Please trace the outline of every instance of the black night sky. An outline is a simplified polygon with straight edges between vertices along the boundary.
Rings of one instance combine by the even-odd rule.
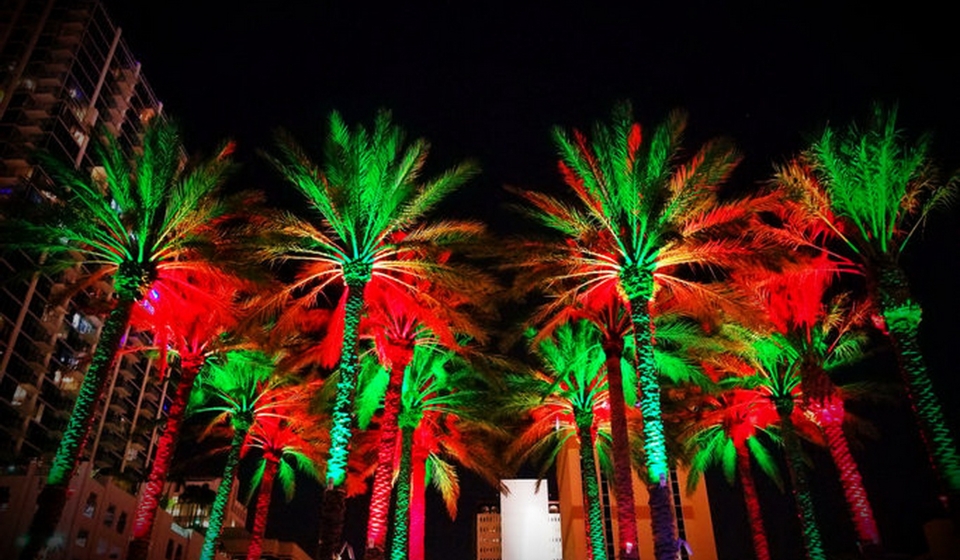
[[[732,136],[746,156],[732,183],[744,190],[768,177],[773,166],[806,146],[828,123],[843,125],[866,116],[872,102],[900,102],[900,124],[912,133],[933,132],[935,156],[946,174],[960,168],[960,66],[952,10],[923,1],[895,4],[870,3],[857,10],[843,2],[673,2],[669,8],[646,2],[463,2],[409,3],[378,6],[370,2],[279,2],[205,1],[136,2],[113,0],[107,6],[168,114],[182,121],[190,149],[211,151],[222,138],[235,138],[245,167],[236,179],[237,187],[264,189],[279,204],[297,204],[300,199],[254,153],[270,146],[270,131],[282,125],[311,149],[320,146],[328,113],[337,108],[349,122],[370,122],[377,108],[386,107],[409,133],[432,141],[431,163],[439,170],[468,157],[479,160],[485,173],[466,187],[450,211],[477,216],[502,227],[508,221],[502,184],[549,188],[560,184],[548,129],[553,125],[585,127],[608,116],[616,100],[631,99],[638,120],[650,127],[677,106],[690,112],[687,148],[716,135]],[[922,523],[933,510],[933,487],[909,413],[895,402],[862,406],[878,434],[857,449],[888,550],[914,555],[924,550]],[[932,221],[904,263],[925,310],[923,340],[933,374],[956,425],[960,389],[949,348],[956,346],[960,211],[956,208]],[[495,499],[493,490],[469,484],[461,502],[461,520],[452,526],[438,507],[428,512],[428,556],[471,558],[470,526],[475,499]],[[743,503],[720,477],[709,480],[721,559],[751,557]],[[816,475],[818,505],[828,549],[847,553],[853,532],[827,463]],[[768,511],[771,543],[776,558],[800,558],[801,550],[788,502],[770,485]],[[276,501],[275,533],[309,541],[316,524],[317,495],[308,493],[287,507]],[[861,368],[880,378],[894,379],[890,354],[882,350]],[[829,457],[813,455],[817,465]]]

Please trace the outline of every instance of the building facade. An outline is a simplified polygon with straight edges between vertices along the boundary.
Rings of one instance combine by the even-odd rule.
[[[0,205],[22,198],[38,201],[51,196],[44,188],[49,180],[41,167],[33,165],[31,153],[41,149],[84,170],[93,170],[92,154],[99,130],[115,134],[128,153],[138,146],[144,122],[163,110],[123,39],[122,30],[112,23],[101,2],[89,0],[0,0]],[[35,458],[44,459],[55,449],[98,338],[105,301],[113,289],[108,281],[83,286],[84,264],[54,276],[27,273],[34,268],[33,257],[19,252],[0,253],[0,258],[0,342],[0,464],[23,466]],[[86,456],[92,460],[94,473],[103,472],[135,482],[143,477],[158,435],[158,426],[167,402],[165,382],[158,382],[153,362],[139,353],[128,353],[118,362],[109,386],[108,404],[97,415]],[[131,332],[130,343],[137,345],[136,334]]]

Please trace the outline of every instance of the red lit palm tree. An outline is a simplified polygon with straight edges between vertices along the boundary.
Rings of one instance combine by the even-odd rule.
[[[351,435],[351,420],[356,383],[358,325],[363,312],[365,288],[373,277],[413,289],[414,278],[429,278],[431,282],[442,283],[457,266],[439,263],[436,248],[469,238],[482,230],[480,224],[454,221],[424,222],[424,216],[441,200],[477,172],[473,164],[461,164],[431,180],[423,181],[421,176],[429,148],[425,140],[406,142],[403,131],[392,123],[388,112],[380,112],[370,130],[361,127],[349,128],[337,112],[332,113],[323,166],[317,166],[290,137],[282,136],[278,141],[279,153],[270,160],[304,196],[318,219],[315,223],[286,214],[280,216],[263,245],[265,256],[300,264],[296,278],[282,298],[300,297],[293,303],[310,308],[328,296],[331,286],[343,287],[336,318],[342,318],[338,381],[332,416],[330,456],[327,460],[320,557],[328,560],[341,541],[344,510],[343,490]]]
[[[900,264],[900,259],[918,227],[936,207],[952,199],[956,191],[956,180],[942,183],[936,177],[929,153],[929,142],[926,137],[910,144],[896,125],[896,110],[884,110],[878,106],[868,127],[837,131],[829,126],[806,156],[814,172],[800,164],[785,167],[779,175],[779,183],[799,199],[805,201],[859,259],[865,268],[870,297],[880,312],[875,319],[893,346],[913,409],[919,420],[929,454],[955,513],[960,495],[960,452],[928,373],[919,342],[920,305],[912,296],[907,277]]]
[[[141,302],[132,310],[131,323],[134,327],[152,332],[154,343],[160,350],[165,371],[168,349],[177,355],[180,368],[180,379],[166,416],[163,432],[157,443],[157,450],[145,484],[139,498],[134,518],[133,537],[129,547],[128,560],[145,560],[149,554],[149,547],[160,497],[169,471],[194,382],[208,356],[223,348],[227,332],[237,325],[239,311],[236,305],[237,294],[242,285],[238,279],[222,274],[198,275],[173,271],[163,272],[160,279]]]
[[[762,471],[779,482],[779,477],[773,460],[759,436],[763,433],[777,441],[771,429],[778,421],[777,411],[767,396],[757,390],[735,389],[704,397],[701,403],[703,412],[686,442],[692,452],[688,488],[691,492],[697,485],[700,475],[713,465],[720,465],[730,485],[737,476],[742,486],[747,510],[754,550],[757,560],[771,560],[770,552],[758,495],[752,474],[752,463],[756,463]]]
[[[309,399],[312,391],[290,384],[290,380],[278,375],[275,370],[274,360],[261,352],[248,350],[232,350],[214,360],[209,360],[195,382],[190,404],[190,414],[214,413],[215,417],[211,421],[211,427],[228,426],[232,434],[231,441],[221,480],[211,512],[200,556],[201,560],[213,560],[242,449],[252,428],[260,421],[266,421],[270,418],[285,418]]]
[[[295,477],[298,470],[318,480],[321,476],[316,467],[320,464],[323,449],[326,445],[327,429],[319,417],[308,414],[302,407],[284,411],[283,416],[261,416],[254,423],[248,435],[244,448],[245,452],[255,449],[261,453],[258,467],[251,481],[251,490],[256,489],[257,500],[252,531],[247,553],[247,560],[259,560],[262,553],[262,542],[266,529],[274,482],[278,480],[288,502],[295,492]]]
[[[487,388],[476,367],[455,352],[438,345],[417,345],[405,377],[401,402],[402,408],[398,421],[401,433],[401,448],[397,479],[393,537],[390,547],[390,557],[394,560],[407,559],[422,560],[424,552],[425,483],[429,480],[441,493],[451,517],[456,515],[459,486],[456,470],[451,459],[482,476],[493,486],[499,487],[499,472],[493,446],[483,445],[494,431],[489,424],[490,411],[481,412]]]
[[[367,545],[364,557],[369,559],[382,558],[386,548],[387,526],[391,493],[396,464],[398,423],[404,373],[413,358],[415,346],[419,344],[438,344],[450,349],[466,351],[457,340],[457,335],[469,337],[479,343],[486,341],[486,335],[476,323],[477,318],[489,312],[484,309],[491,300],[491,283],[480,274],[476,274],[467,288],[458,292],[447,290],[440,293],[423,280],[414,281],[417,288],[414,294],[408,288],[400,289],[394,284],[373,279],[367,289],[367,314],[360,324],[361,336],[372,337],[379,362],[388,373],[385,391],[373,402],[367,397],[366,406],[358,405],[362,426],[366,424],[365,420],[378,406],[382,395],[382,412],[378,418],[379,430],[378,455],[367,525]]]
[[[536,208],[535,217],[565,237],[564,242],[553,244],[530,244],[527,254],[534,277],[520,280],[536,282],[565,301],[577,301],[581,294],[611,283],[628,309],[635,342],[644,427],[644,447],[653,514],[656,556],[660,560],[672,559],[679,550],[667,480],[669,470],[660,407],[660,396],[653,351],[655,338],[651,320],[651,303],[657,290],[667,289],[678,299],[705,302],[716,293],[689,272],[699,269],[722,268],[748,261],[754,254],[741,237],[729,235],[732,224],[748,220],[749,206],[740,202],[720,204],[717,197],[718,189],[740,159],[730,145],[722,141],[709,142],[687,160],[679,161],[680,138],[687,122],[683,114],[675,111],[645,142],[627,104],[616,108],[611,125],[598,124],[590,141],[577,130],[570,135],[558,129],[553,133],[561,154],[560,171],[578,199],[576,206],[542,193],[526,191],[519,193]],[[629,461],[621,454],[627,447],[625,414],[616,374],[610,370],[611,427],[614,440],[615,493],[618,505],[631,506],[633,493],[629,478]],[[637,558],[635,514],[626,510],[618,513],[621,535],[620,558]]]
[[[40,156],[55,181],[50,204],[39,206],[41,214],[36,220],[18,218],[6,221],[13,229],[3,232],[4,245],[45,253],[45,265],[53,269],[74,265],[78,257],[96,272],[91,280],[112,278],[114,300],[60,442],[20,557],[31,560],[41,552],[60,519],[67,497],[67,487],[76,469],[113,361],[117,354],[134,305],[166,270],[205,269],[211,265],[197,250],[211,231],[210,224],[225,211],[216,194],[231,166],[229,145],[212,158],[185,162],[179,132],[171,122],[156,118],[147,124],[141,149],[129,157],[116,138],[106,133],[96,155],[100,166],[94,173],[83,172],[48,156]]]

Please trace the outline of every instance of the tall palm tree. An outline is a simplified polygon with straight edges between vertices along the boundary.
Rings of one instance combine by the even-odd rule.
[[[332,416],[331,445],[325,476],[324,508],[321,541],[321,558],[328,559],[341,540],[344,511],[344,493],[342,487],[346,474],[356,382],[358,328],[364,305],[364,289],[373,276],[407,286],[413,278],[426,277],[437,283],[451,278],[455,264],[438,262],[436,247],[460,241],[483,231],[478,223],[450,221],[424,222],[424,216],[442,199],[477,172],[472,163],[461,164],[430,180],[422,181],[421,176],[430,146],[422,139],[407,143],[403,131],[392,123],[389,112],[380,111],[369,131],[361,126],[350,129],[337,112],[332,113],[323,166],[319,168],[288,135],[278,139],[279,153],[268,158],[305,197],[319,221],[315,223],[287,214],[278,217],[276,239],[267,239],[263,246],[266,256],[300,264],[296,279],[283,294],[286,299],[300,293],[300,304],[310,308],[328,294],[330,286],[341,285],[342,342],[338,367],[339,377]]]
[[[534,371],[532,375],[512,376],[508,381],[506,412],[522,414],[530,419],[509,448],[513,463],[525,461],[535,456],[541,456],[544,471],[552,463],[568,441],[576,441],[579,449],[584,510],[587,514],[585,527],[593,560],[607,559],[596,457],[609,470],[609,424],[610,408],[605,366],[607,360],[598,330],[585,320],[558,325],[552,336],[535,343],[533,350],[541,359],[543,367]]]
[[[93,279],[112,278],[113,302],[53,461],[20,558],[31,560],[43,549],[59,521],[67,496],[67,487],[75,471],[99,401],[123,337],[133,305],[140,300],[164,271],[175,269],[204,269],[211,265],[198,249],[200,241],[212,231],[211,222],[225,211],[216,193],[231,167],[229,144],[212,158],[187,162],[177,127],[170,122],[156,117],[146,127],[141,149],[129,155],[116,138],[105,132],[97,151],[98,168],[89,174],[73,168],[70,164],[45,155],[39,156],[55,181],[52,202],[40,207],[37,219],[14,218],[6,223],[13,228],[3,235],[5,245],[46,254],[45,265],[53,269],[74,265],[77,257],[95,270]]]
[[[253,528],[247,554],[247,560],[259,560],[262,553],[262,542],[266,529],[274,482],[279,481],[287,501],[291,500],[295,491],[295,478],[297,469],[316,479],[321,478],[317,468],[321,460],[321,446],[325,446],[326,428],[319,418],[308,414],[302,409],[294,408],[281,416],[262,416],[253,424],[244,447],[245,453],[254,448],[262,453],[258,465],[251,481],[251,492],[257,488],[257,497]]]
[[[960,452],[930,378],[919,341],[919,326],[922,314],[920,303],[912,296],[907,276],[899,262],[917,229],[934,209],[954,198],[957,178],[943,184],[936,176],[929,152],[929,139],[925,137],[913,142],[908,141],[896,123],[896,109],[886,110],[877,105],[872,121],[864,129],[853,126],[842,132],[828,126],[806,155],[813,170],[812,175],[799,165],[785,168],[778,181],[810,205],[821,220],[829,224],[852,252],[859,257],[866,271],[870,296],[879,311],[876,321],[893,346],[913,409],[919,420],[927,449],[954,512],[960,499]]]
[[[564,236],[564,242],[550,245],[531,244],[532,266],[550,292],[578,294],[612,283],[629,310],[635,344],[644,424],[645,478],[649,488],[654,521],[655,548],[658,560],[672,559],[679,548],[667,482],[669,471],[660,407],[660,394],[653,353],[655,339],[651,321],[651,304],[656,290],[669,289],[676,298],[705,301],[716,292],[690,271],[737,265],[754,256],[742,237],[728,235],[732,223],[749,219],[749,208],[741,202],[719,204],[717,196],[719,187],[740,160],[733,148],[722,140],[708,142],[690,158],[679,161],[680,139],[687,123],[684,113],[673,112],[645,143],[628,103],[615,108],[611,125],[596,124],[590,141],[576,129],[572,135],[556,128],[553,134],[561,155],[560,170],[579,201],[575,206],[543,193],[525,191],[518,193],[535,207],[534,217]],[[621,384],[612,370],[609,378],[617,504],[630,507],[633,497]],[[618,514],[621,538],[620,558],[638,558],[635,516],[628,511]]]
[[[151,332],[154,344],[159,348],[165,370],[168,351],[174,351],[180,365],[180,379],[166,415],[163,431],[156,445],[157,450],[144,486],[138,500],[134,517],[133,536],[128,551],[128,560],[143,560],[147,559],[160,497],[171,465],[195,379],[209,356],[223,348],[228,331],[235,327],[240,316],[235,299],[242,284],[237,278],[222,274],[200,276],[180,271],[173,271],[163,275],[182,276],[175,281],[159,281],[133,310],[130,323],[136,328]]]
[[[397,474],[393,537],[390,547],[390,555],[393,560],[407,559],[422,560],[424,551],[424,486],[428,477],[441,492],[450,515],[456,515],[459,484],[455,469],[448,459],[452,458],[465,467],[479,474],[494,487],[499,487],[499,471],[492,447],[480,444],[493,431],[483,412],[483,400],[489,388],[476,367],[455,352],[438,345],[418,345],[405,377],[402,398],[402,410],[398,420],[401,433],[401,448],[399,469]]]
[[[687,487],[691,492],[696,486],[702,473],[711,465],[720,465],[730,485],[737,476],[742,485],[756,560],[770,560],[771,557],[757,490],[753,478],[751,465],[755,462],[765,474],[780,482],[772,457],[759,437],[762,433],[778,441],[771,429],[778,421],[776,409],[766,396],[759,391],[734,388],[714,396],[706,396],[701,403],[703,413],[688,435],[687,445],[692,453]]]
[[[222,477],[211,512],[201,552],[201,560],[213,560],[242,449],[251,429],[261,420],[269,418],[285,418],[305,399],[309,398],[311,392],[300,386],[291,386],[290,381],[276,373],[274,359],[261,352],[248,350],[234,350],[226,353],[220,359],[208,361],[194,385],[189,409],[191,414],[215,413],[210,425],[214,427],[228,425],[232,435]]]

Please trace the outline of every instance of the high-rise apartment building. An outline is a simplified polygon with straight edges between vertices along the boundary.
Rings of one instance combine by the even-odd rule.
[[[126,151],[136,150],[145,121],[159,114],[162,108],[124,41],[121,29],[112,23],[101,2],[94,0],[0,0],[0,204],[20,196],[39,202],[49,195],[45,190],[48,179],[42,168],[32,165],[31,153],[42,149],[84,170],[94,170],[92,155],[99,130],[115,134]],[[53,452],[98,338],[104,301],[113,291],[109,282],[80,285],[84,264],[55,276],[27,273],[33,268],[30,257],[17,251],[0,254],[0,394],[0,463],[20,465]],[[95,469],[135,480],[142,476],[156,440],[158,421],[165,409],[166,385],[158,381],[151,361],[140,353],[128,353],[120,360],[109,384],[108,398],[95,422],[87,453]]]

